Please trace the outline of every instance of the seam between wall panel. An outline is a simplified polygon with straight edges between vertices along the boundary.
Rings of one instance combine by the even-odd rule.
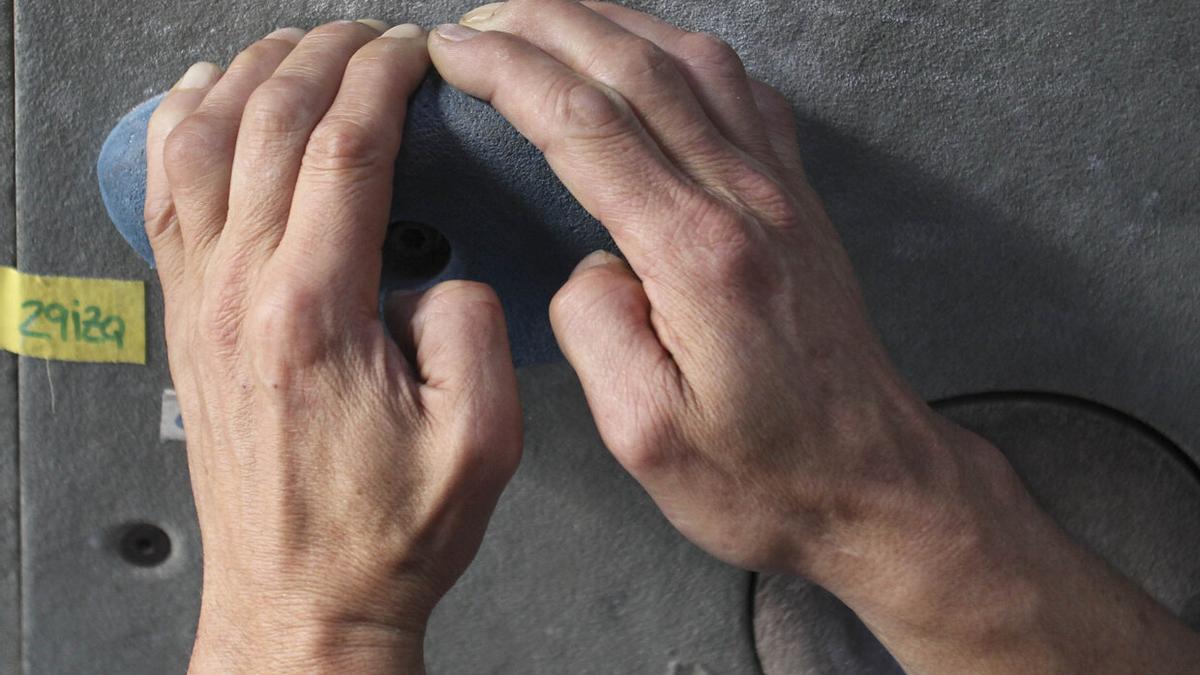
[[[13,400],[15,404],[13,413],[13,455],[15,515],[15,562],[14,577],[16,581],[15,598],[15,643],[16,667],[23,673],[27,672],[25,661],[25,648],[24,545],[24,511],[22,503],[21,420],[21,379],[20,358],[14,355]],[[9,63],[11,92],[10,117],[10,151],[8,157],[11,169],[10,208],[12,228],[12,251],[14,268],[20,269],[19,250],[19,225],[17,215],[17,107],[18,88],[17,83],[17,0],[9,0],[10,22],[10,42]]]

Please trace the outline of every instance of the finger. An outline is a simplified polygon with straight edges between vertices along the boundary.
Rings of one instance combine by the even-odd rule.
[[[720,133],[706,114],[670,56],[652,42],[638,36],[572,0],[512,0],[479,8],[461,18],[463,24],[478,30],[504,31],[521,37],[581,75],[605,84],[626,99],[665,153],[689,175],[702,184],[722,185],[725,172],[742,161],[741,155]]]
[[[176,213],[163,159],[163,147],[166,139],[176,126],[195,110],[222,75],[221,69],[214,64],[202,62],[193,64],[162,101],[149,120],[146,147],[147,170],[146,197],[144,207],[144,219],[147,236],[155,254],[155,261],[165,292],[170,294],[183,270],[183,247]]]
[[[548,163],[583,207],[603,223],[643,279],[653,275],[652,267],[676,244],[672,233],[685,226],[678,215],[707,195],[664,156],[622,97],[608,87],[579,75],[526,41],[504,32],[480,32],[455,24],[442,25],[430,35],[429,48],[435,67],[447,82],[473,96],[489,102],[546,156]]]
[[[316,28],[305,36],[269,78],[254,91],[245,106],[237,139],[231,177],[229,201],[230,214],[216,255],[224,264],[233,261],[252,266],[268,257],[282,237],[292,205],[297,179],[311,135],[337,96],[348,64],[358,50],[381,35],[375,26],[357,21],[339,21]],[[339,195],[344,201],[349,195]]]
[[[292,49],[303,34],[299,29],[280,29],[240,53],[194,113],[180,123],[167,138],[164,147],[164,162],[175,206],[181,222],[181,235],[189,266],[196,264],[202,267],[210,246],[222,230],[227,215],[230,173],[239,124],[246,101],[257,87],[266,80]]]
[[[800,176],[805,174],[799,144],[797,126],[791,102],[779,91],[760,81],[751,79],[750,83],[752,93],[765,121],[765,127],[776,155],[785,169]]]
[[[623,429],[634,430],[634,420],[622,419],[630,409],[642,410],[649,418],[657,406],[641,405],[653,395],[662,403],[662,397],[681,394],[682,381],[677,366],[658,338],[653,325],[651,305],[639,280],[622,260],[604,251],[597,251],[581,261],[570,278],[551,303],[550,317],[557,340],[567,359],[578,375],[606,445],[620,458],[633,452],[626,439],[612,436]],[[653,420],[641,419],[636,422],[653,424]]]
[[[385,310],[391,332],[405,353],[413,359],[412,364],[420,382],[423,406],[439,414],[453,416],[447,423],[469,432],[472,428],[487,429],[510,425],[520,414],[516,381],[503,313],[497,295],[487,285],[464,281],[447,281],[419,294],[391,294]]]
[[[688,32],[656,17],[623,6],[601,2],[583,2],[585,6],[630,32],[652,42],[673,58],[676,65],[710,119],[725,137],[752,157],[772,168],[780,166],[763,126],[763,121],[752,93],[745,67],[737,53],[726,43],[711,34]]]
[[[299,173],[287,229],[271,264],[302,272],[305,278],[322,285],[333,298],[354,298],[367,310],[377,305],[382,247],[387,231],[396,156],[399,151],[407,101],[423,79],[429,66],[425,32],[416,25],[398,26],[361,49],[348,63],[337,98],[310,136]]]

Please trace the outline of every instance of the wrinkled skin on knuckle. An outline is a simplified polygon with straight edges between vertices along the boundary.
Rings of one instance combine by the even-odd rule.
[[[312,104],[311,97],[306,90],[304,81],[296,75],[275,75],[261,85],[251,94],[244,111],[242,125],[246,133],[274,136],[289,136],[306,130]]]
[[[238,54],[227,68],[226,75],[238,78],[256,73],[266,68],[269,52],[278,47],[259,42],[253,44]]]
[[[349,118],[336,118],[323,121],[313,132],[306,147],[303,163],[306,169],[327,172],[343,172],[368,169],[381,165],[380,148],[384,146],[378,134],[365,126],[362,122]]]
[[[800,224],[802,211],[791,187],[764,167],[743,163],[726,173],[730,194],[743,209],[758,216],[765,225],[781,229],[790,229]]]
[[[651,41],[632,35],[627,35],[603,42],[589,58],[587,65],[583,70],[597,79],[616,85],[627,83],[663,82],[678,75],[674,63],[669,55]]]
[[[670,478],[684,470],[693,460],[696,448],[687,441],[688,411],[685,402],[676,395],[677,387],[673,365],[667,361],[642,373],[625,371],[621,377],[608,378],[605,392],[589,392],[589,401],[595,401],[593,412],[605,444],[624,467],[639,480],[652,482]]]
[[[580,334],[579,327],[581,323],[585,326],[599,316],[608,316],[617,312],[628,311],[632,309],[622,298],[628,294],[622,283],[612,281],[610,274],[607,270],[593,268],[577,275],[566,283],[551,299],[550,312],[562,329],[571,334]]]
[[[340,20],[323,24],[312,30],[305,36],[304,41],[319,45],[353,39],[355,35],[374,37],[378,35],[372,28],[354,21]]]
[[[220,139],[215,122],[200,112],[186,118],[176,126],[164,141],[163,152],[164,165],[169,176],[186,175],[195,167],[206,161],[211,154],[213,147]]]
[[[688,33],[680,38],[678,47],[681,58],[693,68],[703,72],[726,77],[744,77],[745,70],[740,57],[732,46],[716,36],[708,33],[696,32],[698,33]]]
[[[740,293],[751,300],[766,290],[765,285],[775,272],[768,239],[762,229],[742,212],[716,199],[706,199],[683,212],[668,240],[674,241],[673,263],[668,261],[662,266],[672,268],[697,288],[727,288],[732,293]],[[678,259],[689,261],[686,265],[679,263]]]
[[[243,343],[252,363],[259,382],[267,390],[287,390],[298,377],[318,366],[329,357],[333,349],[323,318],[319,316],[321,296],[302,285],[288,285],[280,284],[266,293],[258,295],[245,313]]]
[[[758,98],[759,104],[766,108],[761,111],[773,119],[784,121],[792,121],[794,111],[790,99],[776,88],[756,79],[751,79],[751,86]]]
[[[548,146],[555,144],[569,148],[573,146],[585,146],[589,149],[610,144],[635,130],[633,113],[625,102],[614,92],[610,92],[601,86],[579,77],[565,77],[551,83],[543,95],[544,109],[552,110],[564,132],[542,142],[543,150],[549,150]]]
[[[350,60],[346,70],[347,76],[366,81],[381,82],[392,77],[396,72],[395,64],[397,59],[413,59],[412,48],[400,40],[381,39],[370,42],[359,50]]]
[[[642,405],[625,407],[614,415],[614,419],[605,419],[608,415],[601,415],[597,422],[603,430],[605,443],[626,469],[640,480],[654,480],[676,469],[681,457],[686,457],[689,453],[681,451],[671,412],[656,398],[638,401]]]
[[[153,248],[157,247],[159,242],[165,234],[169,232],[176,221],[176,213],[173,203],[169,202],[156,204],[152,204],[148,202],[144,205],[143,214],[144,229]]]
[[[487,285],[477,282],[462,280],[452,280],[441,283],[429,290],[424,303],[423,311],[431,313],[446,313],[469,317],[485,336],[496,332],[495,327],[502,322],[498,319],[503,316],[501,302],[495,292]]]

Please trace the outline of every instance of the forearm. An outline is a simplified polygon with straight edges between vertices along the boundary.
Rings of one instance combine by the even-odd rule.
[[[1036,505],[998,451],[976,436],[956,429],[952,433],[958,476],[949,483],[960,485],[943,497],[954,499],[927,517],[931,525],[909,524],[884,544],[868,548],[865,559],[855,559],[856,572],[828,584],[852,607],[909,673],[1134,673],[1194,673],[1200,662],[1200,637],[1101,559],[1079,546]]]

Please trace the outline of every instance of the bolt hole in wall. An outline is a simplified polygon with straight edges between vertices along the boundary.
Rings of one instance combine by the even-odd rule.
[[[126,525],[119,529],[116,548],[119,554],[127,563],[139,567],[155,567],[166,561],[170,556],[172,549],[172,542],[166,532],[158,526],[148,523],[137,522]]]
[[[452,250],[450,243],[440,231],[428,224],[410,221],[396,221],[390,225],[383,249],[383,284],[386,289],[414,289],[426,286],[445,271],[451,260]]]

